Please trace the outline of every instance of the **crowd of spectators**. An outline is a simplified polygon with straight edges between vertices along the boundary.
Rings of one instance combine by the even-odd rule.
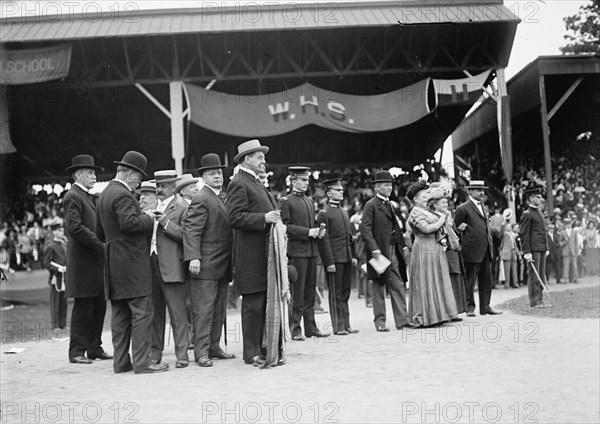
[[[32,187],[30,191],[22,194],[0,225],[0,265],[5,271],[28,270],[40,263],[45,239],[48,235],[46,223],[62,217],[62,199],[65,192],[60,189],[46,190]],[[586,235],[586,247],[599,247],[598,234],[600,227],[600,165],[592,155],[565,151],[553,159],[553,179],[554,211],[547,211],[549,220],[553,222],[568,216],[574,218],[574,224]],[[371,182],[376,171],[388,167],[353,166],[349,167],[330,167],[326,170],[314,170],[309,189],[307,194],[314,199],[317,210],[326,204],[325,193],[319,182],[334,175],[340,175],[344,179],[346,188],[343,206],[351,216],[359,214],[365,202],[374,195]],[[533,184],[546,188],[544,168],[539,157],[516,157],[513,190],[517,220],[527,205],[524,192]],[[396,181],[391,198],[394,202],[399,218],[404,222],[411,205],[405,195],[407,187],[425,172],[433,182],[446,175],[439,163],[429,161],[408,171],[393,168]],[[499,162],[495,159],[483,157],[478,158],[480,168],[489,170],[483,177],[492,187],[487,204],[491,216],[495,209],[504,210],[508,205],[504,195],[507,189]],[[270,188],[277,198],[287,194],[286,169],[276,169],[269,176]],[[466,181],[459,177],[456,182],[457,188],[450,203],[450,210],[466,199],[466,192],[460,188]]]

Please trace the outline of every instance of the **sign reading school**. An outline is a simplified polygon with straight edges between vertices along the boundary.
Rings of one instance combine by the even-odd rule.
[[[28,84],[41,82],[58,79],[67,76],[70,68],[71,54],[72,50],[70,45],[55,46],[31,49],[19,50],[12,50],[0,49],[0,83],[9,85]]]

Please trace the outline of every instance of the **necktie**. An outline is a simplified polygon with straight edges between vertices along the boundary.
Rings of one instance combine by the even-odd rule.
[[[224,192],[222,191],[221,191],[218,196],[219,199],[224,203],[225,203],[226,196]]]

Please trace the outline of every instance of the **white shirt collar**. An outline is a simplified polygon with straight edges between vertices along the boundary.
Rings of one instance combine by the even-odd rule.
[[[184,201],[187,202],[188,205],[191,204],[191,199],[189,199],[185,197],[183,197]]]
[[[171,196],[161,201],[162,206],[164,211],[166,208],[171,202],[174,198],[174,195],[171,195]],[[159,200],[160,202],[160,199]]]
[[[481,201],[479,201],[470,196],[469,195],[469,199],[477,206],[482,206],[482,205]]]
[[[211,190],[218,196],[220,195],[221,191],[222,190],[217,190],[206,184],[206,188],[207,187]]]
[[[129,185],[125,182],[124,181],[119,179],[116,177],[115,176],[114,181],[116,181],[124,185],[128,190],[128,191],[132,192],[133,191]]]
[[[385,202],[389,201],[389,198],[385,197],[382,195],[378,193],[377,192],[376,196]]]
[[[81,184],[77,182],[74,182],[74,185],[76,185],[81,188],[81,189],[87,193],[89,193],[89,189],[88,189],[84,186]]]
[[[244,171],[250,174],[256,178],[254,179],[259,179],[257,174],[253,171],[247,168],[240,165],[240,167],[239,169]]]

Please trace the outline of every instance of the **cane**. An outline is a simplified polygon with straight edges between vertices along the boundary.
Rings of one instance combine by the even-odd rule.
[[[553,303],[554,303],[552,298],[550,294],[548,286],[544,283],[539,274],[538,271],[535,266],[533,259],[532,259],[528,261],[528,262],[533,270],[535,275],[536,275],[538,281],[542,287],[544,292],[545,291],[552,306],[554,306]]]

